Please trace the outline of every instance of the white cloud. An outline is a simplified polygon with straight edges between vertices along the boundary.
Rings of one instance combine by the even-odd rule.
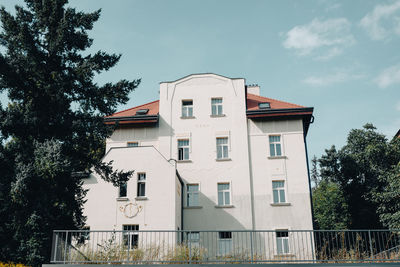
[[[400,84],[400,64],[388,68],[384,70],[380,73],[378,77],[376,77],[374,81],[377,83],[380,88],[385,88],[394,84]]]
[[[309,24],[295,26],[285,34],[285,39],[282,45],[287,49],[292,49],[296,51],[298,55],[302,56],[317,53],[317,59],[328,59],[338,55],[341,53],[344,47],[354,44],[355,40],[353,36],[350,32],[351,24],[346,18],[338,18],[336,19],[330,19],[322,21],[318,19],[314,19]]]
[[[376,5],[373,11],[367,14],[361,19],[360,24],[367,32],[373,40],[381,40],[386,39],[391,36],[389,35],[396,34],[400,35],[400,0],[386,5]]]
[[[346,72],[341,71],[334,74],[323,76],[310,76],[303,80],[304,81],[302,82],[315,87],[320,87],[327,86],[338,83],[346,82],[348,81],[361,79],[365,76],[361,74],[353,74]]]

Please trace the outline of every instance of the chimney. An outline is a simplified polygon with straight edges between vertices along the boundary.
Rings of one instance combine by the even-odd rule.
[[[253,85],[247,85],[247,92],[251,94],[258,95],[259,97],[260,93],[260,89],[259,85],[255,84],[251,84]]]

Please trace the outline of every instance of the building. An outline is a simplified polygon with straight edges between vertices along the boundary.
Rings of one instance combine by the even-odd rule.
[[[105,118],[105,123],[115,125],[116,129],[107,141],[104,161],[113,160],[113,166],[119,170],[135,170],[133,177],[122,188],[116,188],[93,174],[84,182],[84,187],[89,189],[84,210],[90,230],[220,230],[218,240],[226,242],[222,249],[229,250],[233,230],[273,230],[277,232],[277,240],[280,253],[287,252],[288,230],[313,230],[307,160],[306,135],[313,118],[313,108],[298,105],[260,96],[260,88],[256,85],[246,85],[244,78],[229,78],[214,74],[195,74],[173,81],[160,83],[160,100],[115,113]],[[197,239],[199,235],[195,231],[191,239]],[[131,244],[136,245],[138,237]]]

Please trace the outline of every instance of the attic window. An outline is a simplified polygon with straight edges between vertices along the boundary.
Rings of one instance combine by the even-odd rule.
[[[136,115],[146,115],[148,113],[149,109],[140,109],[136,111]]]
[[[262,102],[264,103],[259,103],[258,105],[259,109],[270,109],[271,108],[270,103],[271,102]]]

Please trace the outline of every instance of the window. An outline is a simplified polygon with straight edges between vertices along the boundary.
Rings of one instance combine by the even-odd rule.
[[[146,196],[145,195],[145,189],[146,177],[146,173],[138,173],[137,191],[137,196],[140,197]]]
[[[199,248],[200,244],[200,233],[198,232],[188,232],[187,234],[187,238],[188,246],[191,248]]]
[[[281,136],[271,136],[273,135],[269,136],[270,150],[270,156],[272,157],[276,156],[280,156],[282,155],[281,148]]]
[[[193,100],[183,100],[182,103],[182,117],[193,117]]]
[[[223,256],[221,255],[226,255],[232,252],[232,232],[219,232],[218,235],[218,255]]]
[[[211,101],[211,109],[212,115],[216,116],[221,115],[223,115],[223,109],[222,102],[222,98],[212,98]]]
[[[183,139],[185,140],[178,140],[178,160],[189,160],[189,140],[187,139]]]
[[[279,230],[281,231],[276,231],[276,236],[277,250],[277,254],[288,254],[289,252],[289,238],[288,231],[286,230]]]
[[[258,104],[259,109],[270,109],[271,107],[269,102],[263,102]]]
[[[138,232],[135,231],[139,231],[139,225],[123,225],[123,242],[124,246],[128,249],[133,249],[138,247],[139,237]]]
[[[217,151],[217,159],[227,159],[228,157],[228,138],[226,137],[222,138],[218,138],[216,139]]]
[[[127,145],[129,147],[138,147],[138,142],[128,142]]]
[[[229,205],[231,204],[230,197],[230,184],[228,183],[218,183],[218,205],[221,206]]]
[[[123,183],[119,186],[119,197],[127,197],[127,183],[125,182]]]
[[[276,203],[284,203],[286,202],[285,195],[284,181],[274,181],[272,182],[273,194],[273,202]]]
[[[135,115],[146,115],[148,113],[149,109],[141,109],[137,110]]]
[[[193,206],[199,206],[199,185],[197,184],[188,184],[187,187],[187,205],[188,207]]]

